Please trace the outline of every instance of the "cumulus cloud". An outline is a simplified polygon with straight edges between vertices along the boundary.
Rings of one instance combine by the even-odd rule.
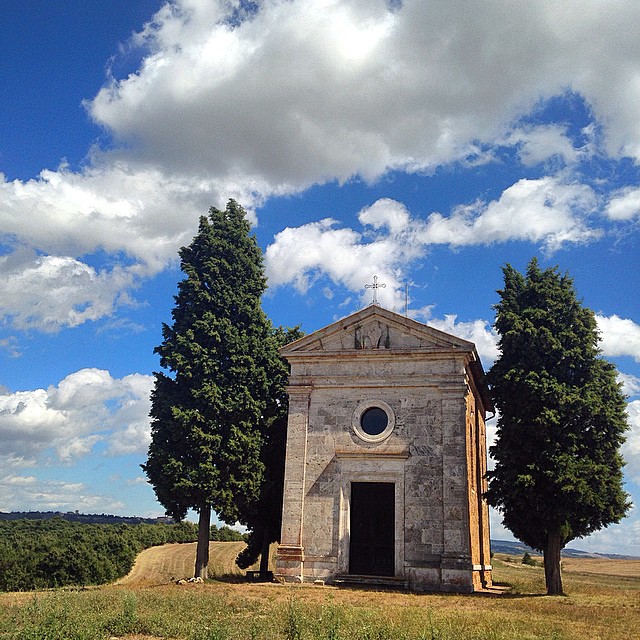
[[[627,411],[628,416],[629,430],[626,435],[626,441],[622,448],[622,452],[626,462],[625,471],[626,478],[640,486],[640,400],[634,400],[628,404]]]
[[[381,228],[387,228],[391,234],[397,235],[409,227],[410,221],[410,214],[403,204],[389,198],[383,198],[378,200],[372,205],[361,210],[358,216],[359,221],[364,225],[368,225],[377,230]]]
[[[589,227],[585,217],[595,210],[596,199],[590,187],[579,184],[563,184],[555,177],[546,177],[536,180],[522,179],[504,191],[499,199],[488,203],[479,201],[470,205],[458,206],[448,218],[438,213],[431,213],[421,237],[425,243],[457,245],[489,244],[514,240],[528,241],[541,244],[549,252],[555,251],[567,243],[586,243],[600,236],[601,231]]]
[[[574,148],[572,141],[567,134],[566,127],[556,124],[524,127],[510,132],[503,143],[508,146],[516,146],[518,150],[518,156],[523,165],[531,166],[559,158],[564,164],[573,164],[578,160],[580,151]]]
[[[593,208],[595,199],[591,189],[583,185],[562,183],[556,178],[547,177],[537,180],[521,180],[505,190],[499,199],[488,203],[479,201],[470,206],[458,206],[448,217],[436,212],[430,214],[425,221],[412,215],[402,203],[384,197],[359,212],[358,219],[363,227],[362,231],[338,227],[339,221],[329,218],[280,231],[266,250],[265,263],[270,286],[274,288],[291,282],[302,294],[323,274],[352,291],[361,291],[373,272],[382,277],[388,288],[380,292],[380,301],[389,308],[403,308],[402,289],[403,276],[414,261],[424,256],[430,245],[446,244],[454,248],[464,245],[484,245],[515,240],[527,240],[540,243],[548,251],[556,250],[566,243],[585,243],[599,236],[601,232],[588,226],[588,214]],[[367,298],[368,294],[362,294],[363,303]]]
[[[640,11],[636,3],[619,3],[615,8],[588,1],[579,12],[554,2],[524,3],[427,3],[409,0],[393,7],[387,1],[300,0],[294,3],[277,0],[262,3],[251,19],[232,25],[226,19],[234,4],[185,0],[164,6],[135,40],[150,51],[137,73],[109,82],[87,106],[92,117],[124,141],[135,140],[138,155],[156,159],[164,153],[166,166],[235,177],[240,173],[278,185],[306,185],[332,177],[344,180],[355,174],[374,177],[390,168],[428,168],[466,156],[477,142],[493,142],[517,116],[542,99],[570,89],[586,98],[605,127],[605,140],[610,153],[639,156],[640,138],[636,124],[638,95],[635,80],[640,50],[634,30]],[[522,152],[526,162],[550,155],[541,149],[546,140],[553,153],[569,157],[573,154],[555,130],[532,132]]]
[[[148,415],[150,406],[149,396],[153,377],[134,373],[121,379],[114,379],[107,371],[96,369],[83,369],[67,376],[57,386],[29,391],[20,391],[0,396],[0,456],[7,468],[33,465],[45,452],[52,451],[60,462],[68,463],[94,451],[97,444],[104,442],[107,455],[145,451],[150,440]]]
[[[131,164],[103,154],[95,154],[95,163],[77,174],[63,167],[56,171],[44,170],[37,178],[24,182],[17,180],[9,182],[0,173],[0,221],[2,232],[25,246],[37,247],[39,251],[54,256],[80,256],[101,250],[110,253],[121,253],[152,270],[160,269],[169,257],[173,257],[177,244],[187,239],[191,229],[195,229],[198,215],[205,213],[211,204],[217,204],[218,193],[213,186],[188,177],[171,177],[152,167]]]
[[[623,387],[623,392],[626,396],[631,397],[635,396],[640,395],[640,378],[629,374],[618,372],[618,380],[622,383]]]
[[[75,483],[51,480],[42,480],[32,476],[26,476],[14,474],[8,474],[0,478],[0,511],[24,511],[27,504],[30,510],[49,511],[61,511],[78,510],[85,513],[106,512],[116,513],[124,507],[123,503],[108,496],[91,493],[83,483]]]
[[[109,315],[120,305],[129,301],[126,290],[134,284],[134,276],[129,270],[117,266],[109,270],[105,269],[97,271],[92,267],[71,257],[40,256],[31,251],[17,250],[10,254],[0,257],[0,268],[4,276],[0,282],[0,315],[11,318],[13,326],[19,329],[36,328],[45,331],[54,331],[63,326],[74,327],[88,320],[95,320]]]
[[[613,194],[606,206],[605,211],[606,215],[612,220],[619,221],[632,220],[633,218],[640,217],[640,188],[630,187],[618,191]]]
[[[637,118],[640,45],[634,30],[640,16],[640,5],[632,1],[611,6],[587,0],[579,12],[555,2],[427,3],[417,0],[393,3],[383,0],[269,0],[247,13],[238,2],[178,0],[167,2],[131,41],[143,57],[139,69],[124,78],[112,77],[85,106],[91,119],[111,135],[107,149],[90,149],[83,169],[75,172],[64,166],[26,181],[0,179],[0,230],[11,251],[20,246],[37,251],[40,261],[23,261],[24,277],[16,276],[14,285],[29,284],[45,269],[58,284],[72,272],[81,283],[82,296],[63,289],[60,304],[44,299],[40,313],[29,314],[30,301],[11,300],[0,312],[21,327],[53,329],[110,315],[139,279],[159,271],[192,236],[198,216],[232,196],[250,208],[272,195],[298,192],[313,184],[359,176],[372,181],[391,170],[427,172],[456,161],[476,161],[498,144],[516,146],[522,164],[530,166],[556,158],[569,165],[581,157],[561,125],[522,126],[522,118],[549,98],[571,92],[584,98],[602,132],[601,141],[609,155],[640,158],[640,129]],[[588,187],[547,179],[518,182],[497,201],[461,207],[448,217],[433,213],[426,226],[424,243],[437,242],[458,246],[509,239],[537,242],[552,251],[566,243],[588,241],[597,235],[577,212],[594,210],[594,198]],[[395,234],[409,221],[402,211],[388,208],[363,215],[363,224]],[[611,199],[607,211],[611,219],[631,219],[637,194],[630,189]],[[104,251],[119,268],[100,269],[86,257]],[[346,246],[349,233],[322,228]],[[391,271],[379,274],[395,284],[398,277]],[[376,243],[363,252],[365,261],[380,244]]]
[[[401,308],[403,304],[400,291],[402,282],[400,264],[407,264],[423,253],[420,245],[402,244],[396,236],[382,234],[369,242],[362,234],[351,229],[335,228],[339,223],[331,218],[293,228],[287,228],[277,234],[265,254],[265,265],[270,287],[276,287],[291,282],[299,292],[304,293],[322,276],[327,276],[335,283],[355,292],[363,292],[365,284],[370,283],[372,273],[378,275],[380,284],[386,285],[378,290],[378,301],[388,308]],[[361,293],[362,302],[370,301],[370,293]]]
[[[608,317],[600,315],[596,315],[596,319],[601,336],[601,341],[600,346],[604,355],[609,357],[628,356],[632,357],[636,362],[640,362],[640,326],[630,319],[620,317],[614,314]]]
[[[143,277],[151,276],[165,267],[168,261],[175,259],[177,247],[188,242],[195,231],[198,216],[206,213],[210,205],[219,203],[218,193],[212,184],[204,185],[189,179],[171,179],[154,170],[117,163],[87,169],[81,173],[72,173],[64,167],[57,172],[43,171],[39,177],[25,183],[18,181],[9,182],[0,174],[0,229],[9,249],[0,259],[3,276],[0,286],[0,316],[9,319],[15,327],[53,331],[109,316],[120,306],[129,302],[131,292]],[[95,267],[90,264],[92,254],[111,255],[106,267]]]
[[[499,353],[498,348],[498,336],[488,321],[480,319],[468,322],[457,322],[457,315],[447,315],[441,319],[434,318],[428,321],[429,325],[440,330],[474,343],[484,366],[488,369],[498,357]]]

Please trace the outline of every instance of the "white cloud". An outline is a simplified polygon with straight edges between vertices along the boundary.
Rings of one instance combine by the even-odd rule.
[[[566,132],[566,127],[558,125],[539,125],[517,129],[509,134],[504,141],[504,145],[515,145],[518,149],[518,155],[523,165],[531,166],[558,158],[562,159],[565,164],[572,164],[578,159],[579,153],[574,147]]]
[[[19,349],[17,337],[13,336],[8,336],[8,337],[0,339],[0,351],[4,350],[11,358],[17,358],[22,355]],[[0,395],[3,391],[3,388],[0,384]],[[1,263],[1,257],[0,260]]]
[[[74,460],[85,456],[92,453],[96,444],[105,438],[100,435],[90,435],[92,436],[70,438],[71,439],[58,445],[56,449],[59,461],[68,464]]]
[[[253,18],[231,28],[223,22],[230,3],[183,1],[164,7],[136,39],[151,50],[139,71],[104,88],[87,106],[92,117],[122,140],[135,140],[137,154],[144,158],[161,158],[169,169],[231,177],[241,174],[276,185],[306,185],[332,177],[344,180],[355,174],[373,178],[389,168],[428,168],[466,156],[478,142],[491,143],[506,131],[514,117],[528,110],[540,99],[571,90],[586,97],[599,121],[605,122],[606,145],[610,153],[638,156],[640,144],[636,107],[640,90],[635,81],[640,53],[635,32],[640,10],[633,1],[609,7],[593,1],[582,5],[580,11],[554,2],[527,3],[428,3],[406,0],[393,11],[386,1],[299,0],[294,3],[273,0],[262,3]],[[572,152],[558,130],[533,130],[523,142],[523,158],[529,163],[557,154],[570,159]]]
[[[29,391],[20,391],[0,396],[0,442],[1,458],[6,465],[14,467],[31,465],[49,450],[53,450],[59,461],[67,463],[93,452],[97,444],[106,441],[106,452],[116,454],[146,451],[149,440],[149,414],[152,377],[135,373],[120,379],[113,379],[107,371],[96,369],[84,369],[66,376],[57,386]]]
[[[124,504],[120,501],[108,496],[91,493],[84,484],[49,480],[41,480],[33,476],[25,476],[9,474],[0,478],[0,511],[22,511],[26,509],[45,511],[63,511],[78,510],[85,513],[100,513],[109,512],[113,513],[122,510]]]
[[[484,365],[488,369],[497,358],[499,354],[498,347],[498,336],[491,326],[490,322],[480,319],[468,322],[457,322],[457,315],[447,315],[442,319],[430,319],[428,322],[429,325],[440,330],[466,340],[473,342]]]
[[[636,362],[640,362],[640,326],[630,319],[625,318],[621,318],[615,314],[608,317],[596,314],[597,323],[601,336],[601,341],[600,346],[604,355],[609,357],[628,356],[632,357]]]
[[[372,205],[361,210],[358,216],[359,221],[364,225],[368,225],[377,230],[383,228],[387,228],[391,234],[397,235],[409,227],[410,219],[410,214],[403,204],[389,198],[383,198],[378,200]]]
[[[108,455],[116,455],[146,452],[151,440],[149,421],[150,399],[150,394],[153,378],[137,374],[124,377],[122,381],[130,391],[129,395],[122,398],[119,404],[116,420],[114,420],[114,429],[109,439]]]
[[[623,387],[623,391],[626,396],[632,397],[640,394],[640,378],[629,374],[618,372],[618,380],[622,383]]]
[[[52,329],[110,315],[139,279],[159,271],[192,236],[199,215],[233,197],[251,209],[269,195],[300,191],[312,184],[360,176],[372,181],[391,169],[425,172],[452,162],[492,157],[492,145],[516,145],[522,162],[528,165],[558,158],[569,164],[580,158],[561,125],[521,126],[522,118],[550,98],[572,92],[583,97],[603,132],[601,139],[608,154],[640,157],[639,101],[640,42],[635,33],[640,14],[638,2],[584,2],[580,11],[556,2],[433,3],[407,0],[393,7],[385,0],[266,0],[250,18],[230,27],[229,14],[239,9],[238,2],[177,0],[165,4],[132,41],[144,56],[139,69],[125,78],[114,78],[85,106],[93,120],[113,135],[109,151],[91,149],[84,168],[76,173],[63,166],[26,182],[0,179],[0,229],[10,245],[37,251],[40,260],[23,261],[14,285],[24,283],[25,301],[11,295],[1,312],[21,327]],[[598,237],[581,214],[596,205],[589,187],[546,179],[516,182],[498,201],[461,207],[447,217],[435,214],[428,220],[422,245],[436,242],[457,246],[515,239],[540,243],[548,250]],[[387,206],[362,212],[362,224],[397,235],[408,221],[404,211]],[[34,315],[30,285],[44,269],[63,290],[59,305],[49,296]],[[631,189],[609,201],[608,216],[627,220],[637,214]],[[86,257],[104,251],[119,268],[100,269]],[[78,296],[61,284],[71,271],[81,284]],[[327,230],[344,249],[350,242],[348,230]],[[370,265],[380,240],[356,253]],[[394,271],[380,272],[395,289],[399,279]],[[343,282],[362,278],[344,273]]]
[[[76,174],[63,166],[57,171],[43,170],[38,178],[25,182],[15,181],[9,182],[0,173],[0,222],[3,233],[15,238],[17,242],[53,256],[80,256],[102,250],[108,253],[123,253],[133,261],[140,263],[153,272],[163,267],[167,259],[174,257],[176,247],[190,237],[190,230],[195,230],[199,214],[205,214],[210,204],[218,204],[218,193],[212,184],[188,177],[172,177],[148,166],[128,163],[113,156],[96,152],[93,165]]]
[[[613,194],[605,208],[606,215],[613,220],[620,221],[631,220],[636,217],[640,217],[640,188],[630,187],[618,191]]]
[[[640,520],[637,508],[632,507],[625,518],[619,523],[596,532],[585,538],[572,541],[568,546],[572,548],[598,553],[613,553],[640,556]]]
[[[438,213],[432,213],[427,220],[422,237],[424,243],[448,244],[452,246],[487,244],[517,240],[541,243],[547,251],[554,252],[566,243],[586,243],[600,236],[601,232],[588,226],[585,219],[588,214],[594,211],[596,202],[594,194],[588,186],[579,184],[563,184],[557,178],[545,177],[537,180],[522,179],[504,191],[499,199],[486,203],[480,201],[470,205],[457,207],[448,218]]]
[[[111,315],[118,306],[129,301],[129,293],[142,279],[153,275],[177,258],[177,249],[190,241],[196,230],[199,216],[206,214],[210,206],[224,206],[226,198],[235,197],[247,206],[249,219],[256,221],[251,207],[255,200],[254,185],[248,183],[238,187],[228,182],[224,189],[211,178],[206,180],[189,176],[169,176],[157,169],[126,162],[110,155],[97,152],[94,156],[94,164],[77,174],[63,167],[56,172],[44,170],[36,180],[8,182],[0,173],[0,230],[11,249],[0,260],[4,277],[0,285],[0,317],[11,318],[15,327],[51,331]],[[91,267],[92,255],[109,255],[108,268]]]
[[[629,429],[626,434],[626,441],[622,448],[622,452],[626,462],[625,471],[626,478],[640,486],[640,400],[635,400],[628,403],[627,411],[628,417]]]
[[[299,292],[304,293],[322,276],[326,275],[335,283],[360,294],[362,303],[371,302],[371,293],[364,293],[364,285],[371,282],[372,273],[378,275],[380,284],[386,285],[378,290],[378,299],[383,306],[401,308],[403,303],[400,291],[402,284],[400,266],[421,255],[423,249],[419,246],[399,243],[398,237],[382,233],[367,241],[363,235],[351,229],[335,228],[338,222],[329,218],[295,228],[287,228],[274,236],[274,241],[267,249],[265,255],[265,265],[270,287],[277,287],[291,282]]]
[[[130,271],[117,266],[111,269],[98,271],[83,262],[70,257],[39,256],[31,252],[18,250],[6,256],[0,256],[0,267],[4,275],[0,282],[0,316],[11,317],[13,326],[19,329],[37,328],[43,331],[54,331],[64,326],[74,327],[88,320],[95,320],[112,314],[118,305],[129,301],[129,297],[124,292],[134,284],[134,276]]]
[[[361,292],[372,274],[377,274],[388,288],[380,291],[380,302],[389,308],[402,309],[404,305],[403,282],[406,271],[414,261],[424,256],[431,244],[448,244],[453,248],[463,245],[483,245],[514,240],[527,240],[540,243],[549,251],[556,250],[566,243],[583,243],[598,237],[599,231],[589,228],[585,219],[594,205],[594,195],[589,187],[575,184],[566,185],[553,178],[548,177],[537,180],[521,180],[504,191],[499,200],[457,207],[449,217],[434,212],[424,221],[412,216],[403,204],[388,198],[382,198],[359,212],[358,218],[363,227],[362,233],[348,228],[337,228],[338,221],[328,218],[279,232],[266,250],[265,265],[271,288],[291,283],[303,294],[323,275],[355,292]],[[370,300],[368,294],[361,294],[362,302]]]

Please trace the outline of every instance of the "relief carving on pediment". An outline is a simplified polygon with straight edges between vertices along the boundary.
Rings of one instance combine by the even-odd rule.
[[[354,333],[354,345],[355,349],[377,349],[390,347],[390,333],[388,325],[384,325],[377,321],[363,328],[357,327]]]

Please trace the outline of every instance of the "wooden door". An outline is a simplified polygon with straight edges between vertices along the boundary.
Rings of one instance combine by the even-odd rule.
[[[395,575],[395,485],[391,483],[356,482],[351,484],[350,525],[349,574],[356,575],[391,576]]]

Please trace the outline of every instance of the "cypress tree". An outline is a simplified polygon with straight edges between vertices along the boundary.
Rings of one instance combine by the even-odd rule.
[[[497,465],[489,474],[488,502],[502,513],[504,525],[520,540],[543,553],[547,594],[561,594],[560,552],[567,543],[621,520],[630,506],[623,488],[623,461],[619,451],[627,428],[626,405],[613,365],[599,357],[598,334],[594,313],[577,299],[572,279],[567,275],[560,275],[556,268],[541,270],[533,258],[524,277],[509,265],[504,268],[504,289],[499,292],[501,299],[496,308],[495,328],[500,335],[500,356],[488,374],[493,401],[499,412],[496,443],[489,449]]]
[[[208,217],[201,217],[198,232],[189,246],[179,252],[184,279],[179,283],[170,325],[162,325],[163,341],[155,350],[166,373],[155,373],[155,385],[152,392],[151,425],[152,439],[144,469],[159,501],[170,515],[180,521],[191,507],[199,513],[199,531],[195,575],[206,578],[211,509],[227,524],[246,521],[246,514],[255,510],[264,478],[265,463],[262,453],[266,430],[278,409],[271,382],[283,365],[277,351],[277,342],[271,325],[261,308],[261,296],[266,288],[261,253],[242,208],[231,199],[224,211],[211,207]]]

